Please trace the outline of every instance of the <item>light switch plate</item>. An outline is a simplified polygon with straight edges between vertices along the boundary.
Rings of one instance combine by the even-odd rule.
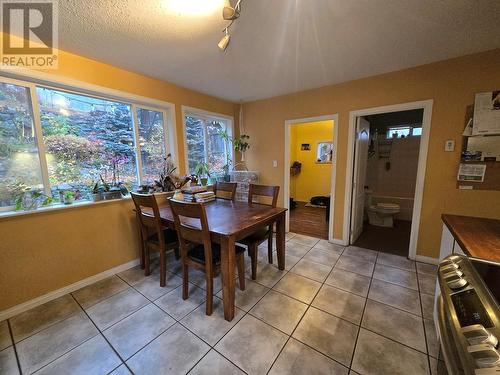
[[[273,160],[273,167],[277,167],[278,165],[278,164],[277,160]]]
[[[445,143],[445,151],[448,152],[453,152],[455,148],[455,141],[453,140],[447,140]]]

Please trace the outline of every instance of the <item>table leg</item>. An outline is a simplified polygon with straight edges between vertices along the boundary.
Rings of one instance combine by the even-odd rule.
[[[235,300],[235,242],[234,237],[222,237],[220,243],[221,241],[221,275],[223,296],[224,316],[227,321],[231,321],[234,317],[235,308],[234,304]]]
[[[285,270],[285,228],[286,212],[283,212],[278,218],[276,222],[276,244],[277,250],[278,266],[279,270]]]

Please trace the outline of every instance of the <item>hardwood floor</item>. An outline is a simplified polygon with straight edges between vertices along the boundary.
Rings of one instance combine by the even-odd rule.
[[[306,202],[297,202],[297,208],[290,210],[290,231],[292,232],[306,235],[324,239],[328,239],[328,224],[326,221],[326,208],[305,207]]]

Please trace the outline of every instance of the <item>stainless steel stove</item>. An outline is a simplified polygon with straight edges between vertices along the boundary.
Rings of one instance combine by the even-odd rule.
[[[498,346],[498,338],[500,338],[500,264],[458,255],[451,255],[443,259],[439,266],[438,279],[440,293],[437,298],[435,309],[435,319],[441,346],[441,352],[449,375],[500,375],[500,356]]]

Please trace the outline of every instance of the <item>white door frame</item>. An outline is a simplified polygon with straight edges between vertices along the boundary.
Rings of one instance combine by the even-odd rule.
[[[337,159],[338,127],[338,114],[331,114],[333,115],[328,115],[305,118],[289,120],[285,120],[285,140],[284,163],[284,176],[283,207],[287,209],[286,216],[286,232],[289,232],[289,218],[290,176],[290,134],[291,126],[295,124],[333,120],[334,124],[333,129],[333,141],[332,164],[332,168],[330,194],[329,231],[328,238],[329,242],[340,243],[342,240],[333,238],[334,211],[336,174],[337,167],[336,163]]]
[[[347,156],[344,215],[343,236],[343,244],[348,246],[350,239],[350,227],[351,215],[353,171],[356,122],[356,117],[385,113],[419,109],[423,109],[422,133],[420,143],[417,172],[412,219],[409,249],[409,258],[415,260],[417,256],[416,249],[418,238],[423,195],[427,158],[433,103],[433,99],[399,104],[351,111],[349,114],[349,126]]]

